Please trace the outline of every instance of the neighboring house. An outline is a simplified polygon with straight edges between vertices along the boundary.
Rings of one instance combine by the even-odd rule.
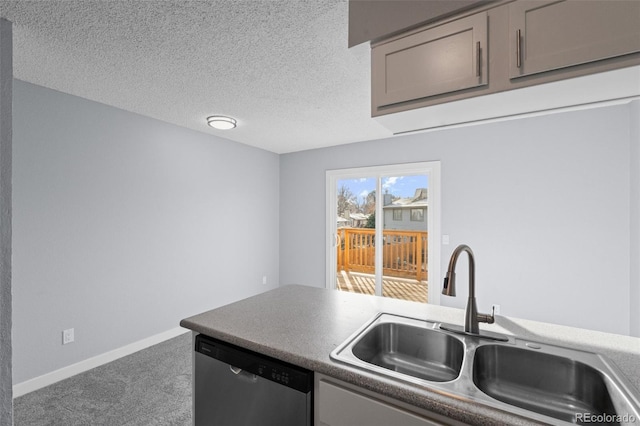
[[[355,213],[345,212],[345,214],[348,214],[350,218],[346,219],[342,216],[338,216],[337,221],[337,227],[340,228],[348,227],[357,228],[361,228],[365,227],[369,217],[370,216],[365,214],[359,213]]]
[[[362,213],[350,213],[349,216],[349,222],[351,227],[357,228],[361,228],[365,227],[369,217],[370,216]]]
[[[427,195],[427,188],[417,188],[414,197],[410,198],[403,198],[393,201],[390,194],[385,194],[383,207],[384,217],[384,229],[406,230],[427,231],[427,210],[428,206]]]

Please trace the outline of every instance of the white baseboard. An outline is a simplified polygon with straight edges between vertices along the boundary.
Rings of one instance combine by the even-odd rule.
[[[13,385],[13,397],[15,398],[81,373],[113,361],[141,350],[188,332],[190,331],[181,327],[177,327],[161,333],[160,333],[116,349],[59,369],[23,382]]]

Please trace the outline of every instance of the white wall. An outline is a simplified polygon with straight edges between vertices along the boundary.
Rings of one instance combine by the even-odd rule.
[[[440,160],[442,167],[442,233],[450,235],[451,245],[442,246],[442,271],[446,266],[451,252],[457,244],[468,243],[475,252],[478,306],[481,311],[489,311],[491,304],[500,304],[504,315],[624,334],[630,333],[630,292],[638,292],[636,280],[632,291],[630,284],[630,106],[623,105],[408,135],[387,139],[282,155],[280,169],[280,275],[282,284],[298,283],[325,287],[325,170],[397,163]],[[466,260],[460,260],[458,298],[442,297],[442,304],[461,307],[466,304]]]
[[[279,157],[275,154],[16,80],[14,89],[13,302],[14,384],[176,327],[181,319],[275,287],[278,282],[278,201]],[[61,330],[74,327],[76,342],[62,346]],[[267,275],[269,285],[262,285],[262,276]]]

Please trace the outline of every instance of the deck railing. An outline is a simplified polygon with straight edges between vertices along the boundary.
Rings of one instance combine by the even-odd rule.
[[[428,275],[427,260],[427,240],[428,232],[412,231],[383,230],[383,275],[404,278],[412,278],[420,281],[427,280]],[[339,228],[340,243],[337,248],[337,262],[338,271],[375,273],[375,230],[364,228]]]

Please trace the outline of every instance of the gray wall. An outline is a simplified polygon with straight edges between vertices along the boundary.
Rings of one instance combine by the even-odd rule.
[[[326,241],[325,170],[398,163],[440,160],[442,169],[442,233],[450,235],[450,245],[442,246],[441,269],[445,268],[451,251],[460,243],[468,243],[476,252],[478,304],[480,311],[488,311],[492,303],[500,304],[504,315],[624,334],[630,333],[630,293],[638,294],[637,279],[630,285],[630,200],[631,188],[630,145],[639,141],[630,136],[630,129],[639,118],[632,116],[629,104],[450,129],[283,155],[280,161],[280,275],[282,284],[299,283],[320,287],[325,287],[325,247]],[[458,265],[459,285],[457,298],[442,297],[442,304],[463,307],[466,302],[466,258]],[[638,215],[632,219],[637,227]]]
[[[630,129],[631,151],[630,159],[631,163],[631,192],[630,201],[631,205],[630,214],[631,221],[630,246],[631,272],[630,270],[631,283],[637,283],[631,287],[631,292],[629,300],[630,304],[631,322],[631,335],[640,337],[640,260],[640,211],[640,101],[634,101],[630,109],[631,131]]]
[[[14,256],[13,260],[14,324],[14,384],[122,346],[178,326],[180,319],[278,286],[279,157],[275,154],[179,127],[16,80],[14,95]],[[75,343],[62,346],[61,331],[75,327]],[[262,285],[262,276],[267,275],[269,285]]]
[[[280,156],[16,80],[14,92],[13,215],[13,383],[18,383],[177,326],[180,319],[283,284],[325,285],[325,171],[329,169],[435,160],[442,160],[442,232],[451,236],[451,244],[443,247],[442,268],[456,244],[469,243],[477,253],[479,309],[486,310],[493,303],[501,304],[503,314],[607,331],[640,335],[638,276],[640,188],[639,103],[413,135]],[[443,304],[463,307],[467,289],[461,284],[457,299],[443,298]],[[75,327],[76,343],[61,346],[61,330]],[[261,285],[263,274],[268,276],[269,285]],[[3,368],[7,357],[2,346]]]
[[[13,421],[12,394],[12,287],[11,279],[12,243],[12,93],[13,76],[12,45],[12,24],[8,21],[0,18],[0,426],[12,425]]]

